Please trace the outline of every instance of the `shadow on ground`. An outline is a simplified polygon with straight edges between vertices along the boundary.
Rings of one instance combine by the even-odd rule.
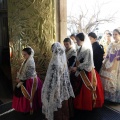
[[[30,113],[24,113],[26,114],[14,111],[5,115],[0,117],[0,120],[43,120],[43,118],[44,118],[42,113],[40,109],[38,112],[33,113],[33,115],[30,115]]]

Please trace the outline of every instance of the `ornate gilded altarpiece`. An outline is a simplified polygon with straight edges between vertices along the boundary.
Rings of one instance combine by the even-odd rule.
[[[11,58],[11,64],[13,83],[14,83],[16,75],[17,72],[20,66],[22,61],[22,57],[21,52],[23,48],[29,45],[30,46],[34,49],[35,53],[35,56],[34,56],[36,64],[36,68],[38,75],[43,81],[44,79],[49,62],[51,55],[51,45],[54,41],[55,43],[55,32],[56,34],[55,27],[55,5],[54,0],[8,0],[8,13],[9,31],[9,35],[10,41],[9,46],[10,44]]]

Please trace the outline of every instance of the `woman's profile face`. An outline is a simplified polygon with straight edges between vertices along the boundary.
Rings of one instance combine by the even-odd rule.
[[[77,37],[76,38],[76,39],[78,46],[81,46],[82,44],[81,40]]]
[[[107,41],[111,40],[111,37],[108,33],[105,38],[107,39],[105,40],[109,40]]]
[[[26,52],[24,51],[22,51],[22,56],[23,54],[24,59],[28,59],[30,55]]]
[[[64,42],[64,45],[66,49],[70,49],[71,47],[71,43],[69,42]]]
[[[113,37],[115,41],[119,41],[120,39],[120,35],[117,31],[113,31]]]

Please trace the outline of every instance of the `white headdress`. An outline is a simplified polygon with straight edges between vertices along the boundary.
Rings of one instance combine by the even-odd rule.
[[[42,92],[42,94],[41,99],[42,97],[42,102],[43,106],[42,107],[42,111],[45,115],[48,120],[53,120],[54,118],[54,111],[57,111],[57,109],[62,107],[62,101],[67,100],[72,96],[73,98],[74,96],[73,89],[72,89],[69,77],[69,73],[68,70],[66,57],[64,47],[58,42],[57,42],[53,44],[52,49],[53,52],[51,60],[49,64],[49,65],[46,76],[45,81],[43,85]]]
[[[31,66],[34,68],[35,68],[35,64],[33,56],[34,56],[34,51],[31,47],[27,47],[25,48],[30,48],[31,50],[31,54],[27,60],[27,62],[25,59],[21,66],[19,72],[17,74],[17,78],[21,80],[25,80],[27,79],[29,78],[26,78],[30,76],[26,76],[26,72],[28,71],[28,67]],[[32,78],[33,77],[36,77],[37,73],[36,75],[36,71],[33,72],[35,73],[31,73]],[[18,89],[23,83],[23,82],[19,82],[17,85]]]
[[[94,68],[93,54],[93,51],[92,46],[90,40],[87,35],[85,35],[85,39],[83,44],[81,48],[80,55],[79,53],[77,57],[78,61],[82,58],[83,55],[84,57],[84,62],[79,65],[81,68],[82,69],[83,69],[89,72]],[[78,75],[78,72],[75,74]]]
[[[30,56],[34,57],[34,50],[29,46],[25,47],[28,48],[32,49],[31,50],[31,55]]]
[[[91,68],[91,69],[94,68],[94,64],[93,55],[93,50],[92,45],[90,41],[90,39],[89,39],[87,34],[85,34],[85,40],[83,44],[83,48],[88,49],[90,50],[91,58],[91,63],[92,61]]]

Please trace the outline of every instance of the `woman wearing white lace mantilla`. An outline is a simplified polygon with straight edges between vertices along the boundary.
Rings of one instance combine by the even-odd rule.
[[[52,45],[52,57],[50,62],[49,65],[46,76],[45,81],[43,85],[42,92],[42,111],[45,115],[48,120],[68,120],[69,118],[68,101],[70,97],[74,97],[73,89],[72,89],[70,81],[69,74],[68,70],[66,57],[64,47],[58,42],[57,42]]]
[[[107,55],[104,61],[101,71],[101,77],[104,88],[105,94],[105,99],[112,102],[116,102],[120,103],[120,28],[113,30],[113,37],[115,41],[110,44],[107,51]]]
[[[30,47],[26,47],[28,48],[24,48],[22,51],[23,56],[25,60],[24,61],[22,64],[20,69],[17,75],[17,76],[16,80],[17,84],[15,88],[14,94],[12,107],[17,111],[27,113],[27,112],[31,112],[31,113],[36,110],[37,110],[42,107],[41,100],[41,95],[42,83],[38,77],[37,76],[35,69],[34,55],[34,52],[32,48]]]
[[[100,78],[99,74],[95,71],[94,66],[93,55],[92,46],[88,37],[83,34],[84,33],[80,33],[76,35],[77,44],[82,47],[78,50],[77,57],[76,66],[71,68],[71,72],[73,72],[75,74],[74,79],[73,79],[76,84],[74,85],[76,86],[74,90],[74,92],[76,96],[74,100],[74,108],[77,110],[92,110],[94,108],[102,107],[102,106],[104,102],[104,98],[102,86],[100,79]]]

